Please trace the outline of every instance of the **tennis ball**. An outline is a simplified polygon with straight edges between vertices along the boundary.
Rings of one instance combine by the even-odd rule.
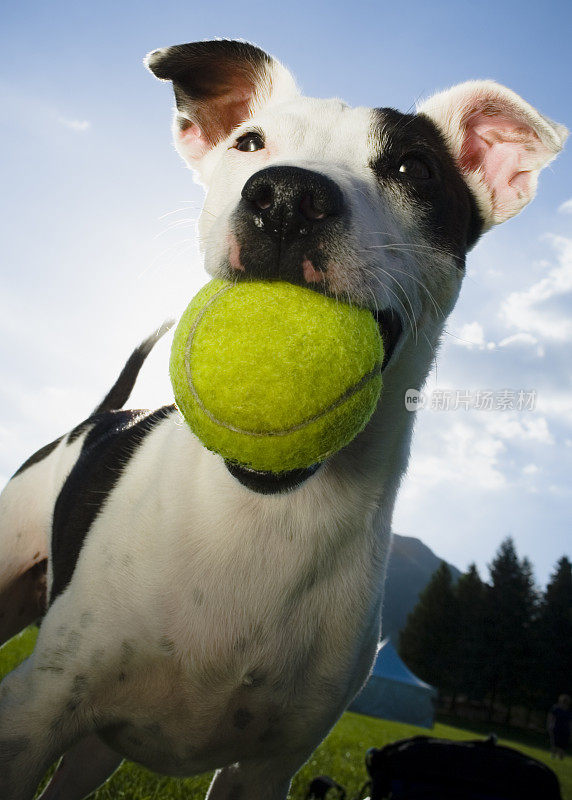
[[[308,467],[323,460],[350,442],[366,425],[380,396],[383,348],[378,326],[371,312],[288,282],[235,282],[212,280],[197,294],[183,314],[175,332],[170,361],[170,371],[176,402],[190,428],[207,448],[236,463],[256,470],[276,473]]]

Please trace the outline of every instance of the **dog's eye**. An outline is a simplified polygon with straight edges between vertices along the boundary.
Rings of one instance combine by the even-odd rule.
[[[252,152],[264,149],[265,145],[263,138],[258,132],[248,132],[239,137],[234,145],[235,149],[244,152]]]
[[[420,158],[415,156],[408,156],[401,159],[400,165],[398,171],[402,176],[416,180],[428,180],[433,176],[430,168],[426,162]]]

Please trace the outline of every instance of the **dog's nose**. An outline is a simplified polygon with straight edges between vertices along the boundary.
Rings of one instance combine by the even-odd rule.
[[[243,210],[252,215],[255,226],[273,238],[280,240],[302,237],[314,232],[342,214],[344,206],[342,192],[335,182],[325,175],[302,168],[291,166],[272,166],[256,173],[247,181],[242,190]]]

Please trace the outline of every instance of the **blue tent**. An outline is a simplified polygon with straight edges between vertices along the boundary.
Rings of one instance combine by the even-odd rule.
[[[348,710],[367,715],[429,728],[433,727],[434,719],[434,702],[437,696],[436,689],[417,678],[404,664],[389,639],[381,641],[371,675],[364,687],[351,704]]]

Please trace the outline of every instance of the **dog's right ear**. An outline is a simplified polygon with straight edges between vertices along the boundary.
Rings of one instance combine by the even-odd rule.
[[[281,64],[256,46],[244,42],[228,40],[215,40],[184,44],[155,50],[146,56],[145,65],[159,79],[172,81],[176,100],[176,108],[173,131],[177,150],[191,167],[198,168],[201,160],[214,146],[227,137],[234,128],[246,120],[259,108],[270,103],[282,102],[299,94],[293,77]]]
[[[431,118],[444,137],[454,158],[479,207],[485,230],[514,216],[534,197],[539,174],[561,150],[568,135],[566,128],[545,117],[513,91],[493,81],[466,81],[434,96],[419,105],[417,111]]]

